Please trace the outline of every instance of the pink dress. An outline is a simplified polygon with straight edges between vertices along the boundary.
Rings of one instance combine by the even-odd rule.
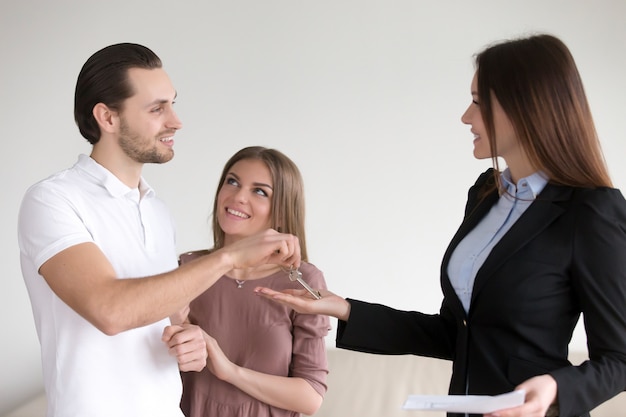
[[[289,308],[256,295],[252,290],[257,286],[264,286],[278,291],[289,288],[301,288],[300,284],[290,281],[286,272],[280,271],[267,277],[245,283],[239,287],[236,281],[226,276],[221,277],[215,284],[191,303],[190,320],[204,329],[210,336],[214,337],[229,360],[240,366],[268,374],[303,378],[323,397],[326,391],[326,379],[328,372],[324,337],[328,334],[330,324],[327,316],[299,314]],[[232,417],[299,416],[299,413],[274,407],[255,399],[236,387],[217,378],[206,368],[201,372],[182,372],[183,390],[181,407],[186,417]],[[304,280],[315,289],[327,288],[321,271],[311,264],[303,263],[300,268]]]

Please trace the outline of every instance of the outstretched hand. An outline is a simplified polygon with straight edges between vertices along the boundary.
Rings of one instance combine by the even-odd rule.
[[[318,290],[323,298],[315,300],[308,291],[301,289],[288,289],[281,292],[278,292],[266,287],[256,287],[254,290],[258,295],[287,306],[300,313],[307,314],[321,314],[335,317],[341,320],[347,321],[350,313],[350,304],[343,298],[327,290]]]

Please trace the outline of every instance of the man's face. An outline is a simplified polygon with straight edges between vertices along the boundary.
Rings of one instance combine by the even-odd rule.
[[[124,101],[124,107],[120,114],[119,145],[127,156],[138,163],[166,163],[174,157],[174,133],[183,126],[173,108],[176,92],[169,78],[163,69],[147,69],[133,68],[128,71],[129,79],[133,87],[135,94]]]

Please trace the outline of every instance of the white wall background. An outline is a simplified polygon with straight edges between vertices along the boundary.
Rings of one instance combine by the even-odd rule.
[[[626,73],[626,0],[423,1],[415,0],[321,0],[138,1],[2,0],[0,7],[0,116],[4,155],[0,170],[3,181],[0,223],[0,315],[3,319],[0,361],[0,415],[42,388],[39,348],[27,295],[20,273],[15,221],[23,192],[32,183],[75,162],[78,153],[89,153],[91,147],[80,137],[73,121],[73,90],[78,71],[89,55],[107,44],[128,41],[145,44],[161,56],[178,92],[177,110],[185,126],[177,136],[175,159],[164,166],[146,167],[145,176],[169,204],[179,225],[178,244],[180,251],[208,247],[210,207],[219,173],[228,157],[243,146],[259,144],[281,149],[301,167],[306,183],[308,239],[311,260],[324,271],[330,288],[338,294],[425,312],[436,312],[440,303],[439,261],[461,219],[467,189],[490,162],[472,159],[472,135],[459,119],[470,100],[469,87],[473,72],[472,55],[492,41],[533,31],[548,31],[562,38],[570,46],[582,73],[615,185],[626,190],[626,128],[625,121]],[[572,347],[585,349],[584,333],[579,328]]]

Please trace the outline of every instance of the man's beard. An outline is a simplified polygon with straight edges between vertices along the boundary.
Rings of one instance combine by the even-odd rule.
[[[169,149],[169,151],[164,153],[159,153],[156,145],[137,134],[132,131],[124,118],[121,118],[119,144],[121,148],[128,157],[139,163],[165,163],[171,160],[174,155],[173,149]],[[152,143],[151,147],[148,145],[141,147],[145,143]]]

